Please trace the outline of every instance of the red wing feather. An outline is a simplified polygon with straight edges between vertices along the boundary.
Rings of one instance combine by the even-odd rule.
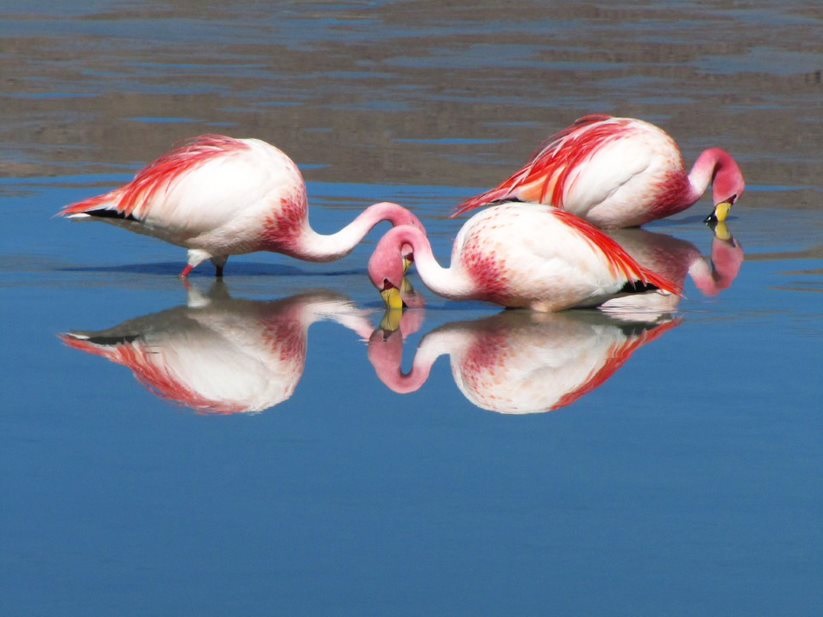
[[[622,276],[629,282],[640,281],[653,285],[659,289],[679,296],[682,290],[679,285],[644,267],[638,262],[612,238],[592,224],[575,215],[557,208],[553,213],[565,224],[581,233],[584,237],[601,251],[608,260],[613,273]]]
[[[161,365],[154,361],[154,352],[127,343],[111,346],[100,346],[88,341],[74,337],[69,334],[64,334],[59,336],[63,343],[72,348],[105,358],[130,369],[138,380],[152,392],[164,399],[205,413],[228,414],[244,411],[241,405],[224,401],[215,401],[204,397],[183,383]]]
[[[614,346],[609,352],[608,361],[584,383],[574,390],[567,393],[552,407],[551,412],[567,406],[597,389],[607,381],[626,363],[636,350],[660,337],[666,332],[675,328],[680,325],[683,319],[677,319],[661,324],[650,330],[645,331],[636,338]]]
[[[626,130],[626,122],[618,121],[607,115],[589,115],[578,119],[573,124],[551,136],[522,168],[497,187],[461,203],[452,216],[457,216],[472,209],[510,198],[552,205],[562,208],[568,177],[581,165],[585,164],[598,149],[608,142],[624,134]]]
[[[115,209],[124,216],[132,216],[139,219],[145,218],[152,199],[167,189],[181,176],[207,161],[220,156],[246,148],[244,141],[221,135],[208,134],[199,136],[161,156],[139,172],[131,182],[111,192],[69,205],[59,213],[64,216],[83,213],[103,208]]]

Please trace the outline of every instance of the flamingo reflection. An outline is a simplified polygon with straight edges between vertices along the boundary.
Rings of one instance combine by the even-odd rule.
[[[275,301],[255,301],[230,298],[223,282],[217,281],[207,296],[190,286],[188,305],[131,320],[109,329],[97,331],[74,331],[59,335],[63,342],[72,348],[100,356],[129,368],[140,382],[160,397],[204,413],[230,414],[240,412],[260,412],[291,398],[302,376],[306,360],[308,327],[317,321],[332,320],[352,330],[365,340],[373,328],[366,311],[359,309],[346,297],[329,291],[310,292]]]
[[[411,371],[402,372],[403,338],[400,333],[377,329],[369,340],[369,358],[380,380],[394,392],[409,393],[420,389],[427,380],[436,359],[442,355],[450,356],[453,377],[459,389],[470,402],[483,409],[507,414],[520,414],[550,411],[567,406],[601,386],[625,364],[635,351],[679,325],[681,320],[647,314],[647,321],[623,321],[592,309],[549,314],[526,311],[508,311],[483,319],[450,323],[427,334],[417,348]]]
[[[726,223],[718,223],[714,226],[710,257],[705,257],[696,245],[688,241],[665,234],[651,232],[642,228],[611,230],[610,234],[627,252],[641,264],[683,287],[687,275],[704,296],[714,297],[730,287],[738,275],[744,260],[744,253],[740,244],[732,235]],[[664,296],[660,294],[641,294],[613,299],[600,306],[605,310],[630,308],[660,310],[658,311],[674,310],[681,300],[680,296]]]

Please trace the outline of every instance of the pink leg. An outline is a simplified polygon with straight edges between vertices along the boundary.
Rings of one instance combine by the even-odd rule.
[[[200,249],[189,249],[188,254],[187,266],[183,270],[180,275],[180,279],[185,279],[190,275],[193,270],[205,260],[211,258],[211,255]]]

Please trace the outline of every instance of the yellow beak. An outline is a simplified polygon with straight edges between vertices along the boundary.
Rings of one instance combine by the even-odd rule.
[[[727,220],[729,214],[732,207],[732,203],[727,201],[716,204],[713,213],[709,218],[718,222],[722,223]]]
[[[380,323],[380,328],[385,332],[390,333],[398,330],[402,321],[403,315],[403,310],[397,310],[387,309]]]
[[[395,287],[390,287],[380,292],[381,296],[386,304],[387,309],[392,310],[402,310],[403,306],[403,301],[401,293],[399,289]]]
[[[713,229],[715,235],[719,240],[728,241],[733,237],[725,222],[718,222]]]

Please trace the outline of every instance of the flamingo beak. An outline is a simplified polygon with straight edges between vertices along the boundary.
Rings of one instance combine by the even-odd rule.
[[[380,294],[383,299],[387,309],[393,311],[398,310],[402,311],[404,304],[402,297],[401,290],[392,285],[387,285],[384,289],[380,291]]]
[[[716,238],[722,241],[728,241],[732,240],[732,235],[725,222],[721,221],[713,225],[713,231]]]
[[[728,200],[716,204],[713,212],[703,221],[707,223],[722,223],[726,221],[733,205],[733,200]]]
[[[386,311],[380,323],[380,328],[385,336],[399,330],[403,317],[403,311],[393,310],[389,308]]]

